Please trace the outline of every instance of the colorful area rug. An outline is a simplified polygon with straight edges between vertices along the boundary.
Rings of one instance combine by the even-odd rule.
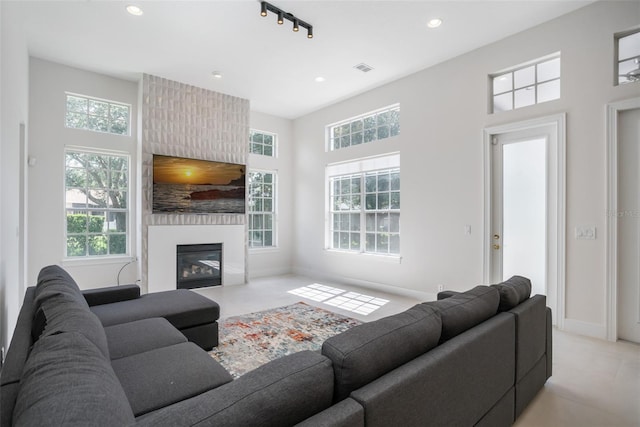
[[[210,351],[211,356],[219,362],[236,378],[276,358],[304,350],[318,350],[326,339],[361,323],[360,321],[300,302],[292,305],[245,315],[232,317],[219,321],[219,331],[220,343],[218,347]]]

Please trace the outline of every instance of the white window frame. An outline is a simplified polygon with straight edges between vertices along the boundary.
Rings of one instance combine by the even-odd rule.
[[[640,80],[629,80],[621,81],[622,77],[620,75],[620,64],[627,61],[633,60],[640,61],[640,52],[635,56],[624,58],[620,58],[620,53],[619,48],[620,44],[620,40],[633,35],[640,33],[640,28],[635,28],[635,29],[614,34],[615,41],[614,78],[614,85],[623,85],[625,84],[639,82]]]
[[[354,146],[373,142],[398,136],[401,132],[400,121],[400,104],[396,103],[385,107],[327,125],[325,130],[326,136],[326,151],[333,151]],[[385,113],[395,113],[397,120],[389,123],[383,123],[379,122],[378,117]],[[373,118],[376,123],[374,127],[367,129],[364,121]],[[365,140],[365,135],[367,130],[375,131],[375,137],[369,140]],[[388,134],[379,139],[378,129],[383,128],[388,129]],[[338,130],[343,127],[349,127],[349,132],[337,135]],[[363,140],[352,138],[359,134]],[[339,146],[336,146],[336,140],[341,140]],[[347,138],[349,143],[345,146]]]
[[[127,152],[111,150],[102,150],[86,147],[70,146],[66,146],[64,151],[63,168],[64,169],[62,186],[63,190],[63,228],[64,232],[63,245],[63,260],[72,262],[117,259],[125,258],[130,259],[131,255],[132,240],[133,236],[132,232],[134,223],[131,191],[132,183],[132,172],[131,155]],[[69,152],[84,154],[107,156],[125,158],[127,162],[127,185],[125,191],[127,192],[126,203],[126,208],[80,207],[67,207],[67,168],[66,159]],[[88,213],[95,211],[100,211],[105,212],[105,217],[110,213],[125,213],[126,215],[125,249],[125,253],[112,254],[108,253],[99,255],[93,255],[89,254],[88,247],[85,255],[79,256],[69,256],[67,238],[68,238],[67,219],[67,215],[71,210],[76,211],[84,211]],[[87,230],[85,235],[88,237],[92,234]]]
[[[546,102],[554,101],[561,98],[561,80],[562,74],[561,53],[557,52],[505,70],[500,71],[489,75],[490,113],[493,114],[524,108]],[[538,66],[554,60],[560,61],[560,73],[558,77],[545,80],[539,80],[538,73]],[[539,101],[539,86],[550,83],[555,82],[556,80],[560,86],[557,98]],[[515,73],[530,67],[534,67],[534,78],[533,83],[527,85],[516,87],[515,78]],[[523,90],[534,90],[534,103],[519,107],[516,107],[516,92]],[[511,109],[495,111],[495,97],[511,94]],[[511,78],[511,89],[500,92],[494,92],[494,80],[503,78]]]
[[[264,156],[269,157],[277,158],[278,134],[273,132],[265,131],[257,129],[250,129],[249,140],[249,153],[252,154]],[[264,154],[264,147],[266,146],[264,143],[254,142],[252,137],[256,134],[260,134],[266,136],[271,136],[273,140],[272,147],[272,155]],[[260,145],[263,149],[263,153],[259,153],[252,151],[252,144]]]
[[[277,230],[277,222],[278,178],[276,170],[256,169],[250,169],[247,176],[249,196],[247,214],[248,228],[248,246],[251,251],[272,249],[278,247]],[[258,211],[252,211],[252,204],[253,202],[251,194],[251,174],[254,173],[270,174],[272,177],[272,193],[271,198],[272,204],[272,208],[269,212],[264,210]],[[272,236],[271,245],[253,246],[252,243],[252,231],[254,231],[253,224],[254,219],[252,215],[271,215],[271,230]],[[259,230],[263,232],[268,231],[268,229],[264,228],[264,221],[263,223],[263,227]],[[264,236],[262,236],[262,241],[264,244]]]
[[[131,104],[124,103],[85,95],[67,92],[65,94],[65,111],[64,124],[67,129],[79,129],[102,133],[107,133],[112,135],[129,136],[131,135],[131,112],[132,108]],[[127,107],[126,124],[126,133],[111,132],[111,124],[112,126],[111,108],[112,106]],[[92,114],[89,110],[89,101],[104,103],[108,104],[108,112],[107,116],[100,116]],[[68,98],[70,97],[81,98],[87,100],[87,108],[84,112],[69,110]],[[104,131],[88,127],[89,117],[101,117],[106,118],[108,130]],[[74,126],[69,126],[68,118],[69,114],[76,114],[86,116],[86,121],[85,126],[80,127]]]
[[[326,180],[326,200],[325,249],[330,252],[337,253],[353,254],[365,256],[377,256],[389,259],[401,260],[401,242],[400,244],[399,253],[381,252],[368,252],[366,248],[366,213],[377,213],[382,211],[366,209],[366,187],[365,178],[368,173],[375,173],[397,169],[400,173],[400,153],[390,153],[385,155],[363,158],[351,161],[336,163],[328,165],[325,170]],[[333,196],[332,187],[333,179],[338,178],[350,177],[351,176],[362,176],[360,192],[361,201],[360,208],[357,212],[360,216],[359,220],[360,248],[356,250],[335,248],[333,244],[333,235],[334,213],[357,213],[353,211],[337,211],[333,209]],[[401,207],[397,209],[385,209],[384,212],[401,214]],[[401,228],[397,235],[401,237]]]

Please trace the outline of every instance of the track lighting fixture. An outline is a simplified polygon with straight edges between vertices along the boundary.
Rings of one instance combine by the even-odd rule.
[[[265,1],[261,1],[261,16],[266,17],[269,11],[270,12],[277,14],[277,23],[280,25],[284,24],[284,18],[293,23],[293,31],[298,33],[300,27],[307,29],[307,36],[309,39],[313,38],[313,27],[306,22],[301,20],[292,14],[284,11],[281,9]]]

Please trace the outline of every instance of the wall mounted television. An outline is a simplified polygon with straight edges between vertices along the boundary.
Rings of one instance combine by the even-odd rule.
[[[228,213],[244,214],[246,202],[245,183],[246,165],[176,157],[153,154],[153,188],[152,213],[174,213],[195,214]]]

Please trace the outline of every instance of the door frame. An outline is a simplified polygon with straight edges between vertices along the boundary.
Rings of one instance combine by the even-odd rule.
[[[557,182],[555,188],[557,196],[555,216],[557,220],[555,235],[555,242],[550,240],[547,244],[554,244],[557,255],[557,263],[555,277],[556,281],[555,308],[553,312],[554,323],[562,330],[564,326],[565,312],[565,282],[566,196],[566,113],[562,113],[553,115],[485,128],[483,132],[484,176],[484,221],[483,244],[483,283],[490,283],[491,262],[492,208],[492,144],[493,137],[497,135],[543,127],[551,127],[556,135],[556,144],[550,144],[548,148],[548,155],[555,156]]]
[[[618,116],[620,112],[640,108],[640,97],[611,103],[606,105],[605,113],[606,123],[606,165],[607,169],[606,176],[607,181],[606,188],[607,195],[606,218],[606,301],[605,311],[606,337],[608,341],[617,341],[617,327],[618,321],[617,300],[618,286],[617,279],[618,275],[617,254],[618,245],[616,216],[618,208]]]

